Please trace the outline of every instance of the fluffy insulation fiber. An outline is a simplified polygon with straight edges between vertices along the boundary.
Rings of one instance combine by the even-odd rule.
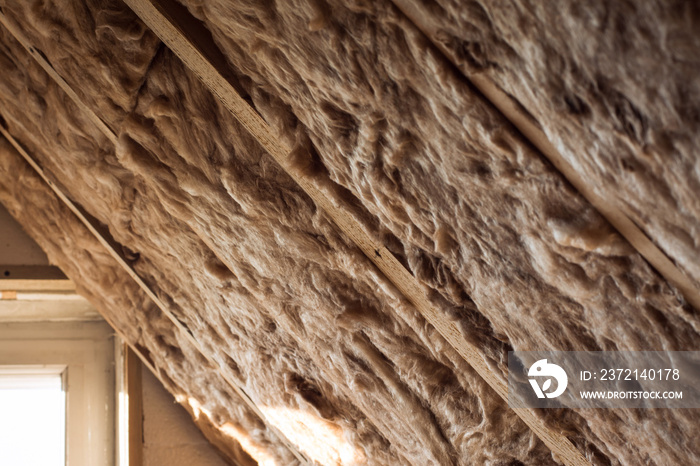
[[[563,155],[599,194],[622,209],[699,285],[700,281],[700,161],[698,157],[700,124],[700,8],[697,2],[657,0],[636,2],[620,1],[562,1],[555,4],[530,0],[510,2],[441,0],[435,1],[398,0],[399,5],[412,4],[417,22],[434,41],[449,50],[451,58],[467,74],[480,73],[515,98],[532,116]]]
[[[184,405],[191,411],[196,407],[201,411],[196,419],[197,424],[231,461],[242,466],[256,464],[245,452],[237,440],[250,449],[268,451],[270,456],[274,456],[276,439],[267,433],[263,423],[241,402],[229,396],[227,386],[202,356],[175,328],[171,322],[135,284],[103,247],[4,138],[0,142],[0,200],[47,253],[52,263],[58,264],[67,275],[75,281],[79,292],[88,298],[129,343],[145,355],[158,370],[157,376],[174,395],[185,401]],[[237,438],[221,438],[221,432],[242,432]],[[294,459],[281,451],[278,458],[284,462]]]
[[[233,67],[249,78],[247,89],[258,109],[271,122],[290,111],[307,132],[311,146],[307,152],[316,155],[333,180],[352,192],[380,224],[378,235],[388,230],[397,255],[403,256],[414,275],[435,291],[445,309],[461,310],[471,300],[488,320],[489,340],[479,333],[478,345],[497,354],[496,339],[520,350],[533,349],[588,350],[697,349],[698,314],[550,167],[464,80],[391,3],[383,2],[288,2],[264,5],[259,2],[191,2],[187,6],[208,26]],[[608,460],[677,462],[679,450],[696,460],[699,448],[691,438],[673,440],[674,434],[661,428],[639,446],[639,418],[647,416],[664,426],[667,414],[622,412],[612,416],[593,410],[576,413],[587,420],[569,419],[565,421],[592,428],[590,439]],[[671,413],[680,425],[693,425],[694,413]],[[475,329],[467,326],[464,336],[469,339]],[[668,449],[668,443],[680,442],[678,449]],[[281,132],[293,126],[280,124]],[[551,421],[560,425],[564,416]],[[275,95],[280,102],[262,95]]]
[[[108,17],[94,5],[81,10],[68,1],[4,2],[3,12],[29,37],[83,99],[119,135],[116,148],[4,32],[2,43],[1,111],[9,129],[77,203],[108,228],[136,270],[199,344],[189,349],[171,326],[141,326],[139,316],[114,322],[125,334],[148,333],[153,359],[172,387],[215,407],[212,425],[235,425],[255,447],[248,451],[261,462],[265,455],[283,465],[293,460],[260,419],[252,419],[217,373],[236,381],[262,410],[267,424],[281,430],[301,451],[319,464],[547,464],[557,459],[371,263],[217,101],[185,66],[119,3],[110,4]],[[698,315],[511,126],[481,98],[417,28],[389,2],[229,2],[183,2],[209,29],[230,63],[231,80],[295,153],[286,170],[299,170],[392,251],[424,287],[438,308],[461,325],[464,338],[477,345],[498,377],[505,378],[507,350],[697,350]],[[692,435],[699,416],[691,410],[618,410],[545,411],[540,416],[597,464],[677,464],[700,462],[700,448]],[[52,216],[20,218],[39,237]],[[201,353],[213,358],[217,367],[205,372]],[[99,281],[101,263],[94,263],[90,280]],[[84,238],[76,233],[71,248],[81,248]],[[606,176],[618,177],[611,166]]]
[[[154,60],[137,106],[124,122],[118,151],[84,118],[56,86],[46,78],[8,37],[3,43],[12,45],[0,99],[9,129],[78,203],[108,227],[115,240],[127,246],[135,268],[227,374],[239,382],[274,423],[311,458],[322,464],[449,464],[516,460],[528,463],[551,463],[551,453],[394,289],[270,159],[167,50]],[[28,105],[38,99],[42,105]]]
[[[48,58],[52,66],[62,77],[72,77],[73,90],[77,92],[87,106],[97,112],[113,127],[134,105],[136,94],[142,83],[149,64],[161,43],[120,0],[54,1],[32,1],[0,0],[0,7],[9,22],[25,36],[33,46]]]

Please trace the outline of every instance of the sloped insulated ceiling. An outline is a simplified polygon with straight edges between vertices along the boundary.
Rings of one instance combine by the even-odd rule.
[[[544,2],[523,1],[502,3],[441,0],[435,2],[399,0],[396,2],[466,75],[484,75],[496,85],[519,100],[565,157],[588,180],[590,187],[618,207],[645,231],[697,284],[700,280],[700,204],[698,200],[698,141],[700,82],[696,79],[700,68],[697,53],[700,43],[697,27],[700,11],[697,2],[672,1],[616,2],[558,2],[556,9]]]
[[[454,4],[439,8],[398,2],[408,15],[390,2],[183,2],[191,25],[205,26],[226,61],[220,71],[269,126],[270,136],[292,150],[280,161],[199,79],[123,2],[3,1],[0,52],[0,109],[7,135],[18,145],[0,144],[0,200],[196,417],[203,431],[234,461],[285,464],[308,461],[324,464],[542,464],[588,460],[596,464],[688,464],[700,461],[700,450],[693,433],[700,419],[693,410],[556,410],[514,412],[501,396],[508,350],[698,350],[698,315],[688,302],[697,297],[697,169],[695,121],[678,100],[656,98],[649,88],[637,88],[627,77],[652,71],[647,63],[629,59],[609,78],[623,88],[619,113],[609,92],[569,95],[550,81],[578,82],[566,63],[590,70],[623,51],[603,35],[575,39],[601,43],[594,56],[564,45],[567,31],[520,27],[528,21],[555,21],[548,10]],[[475,70],[475,49],[490,82],[514,95],[565,157],[596,191],[615,202],[675,263],[692,285],[681,294],[591,204],[466,78]],[[678,43],[697,41],[693,28],[671,17],[654,23],[651,9],[637,12],[646,29],[672,28]],[[658,79],[659,94],[678,92],[693,68],[686,62]],[[66,200],[61,200],[17,151],[34,159]],[[480,35],[467,25],[490,18],[497,25]],[[573,27],[582,21],[572,8],[558,11]],[[386,264],[395,264],[409,277],[399,282]],[[657,45],[662,34],[650,33],[637,41]],[[92,232],[65,203],[78,205]],[[561,68],[551,67],[542,54],[564,60]],[[643,123],[626,125],[625,108]],[[368,254],[359,237],[380,245]],[[530,54],[518,54],[516,44],[529,43]],[[596,74],[612,75],[603,64]]]

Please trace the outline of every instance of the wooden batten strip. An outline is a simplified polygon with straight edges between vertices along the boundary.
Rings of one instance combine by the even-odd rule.
[[[130,466],[143,466],[143,402],[142,371],[142,362],[136,350],[132,349],[124,338],[118,337],[115,346],[115,352],[117,352],[117,366],[118,392],[125,395],[118,400],[119,408],[118,434],[119,446],[119,464],[126,464]]]
[[[353,240],[368,257],[457,351],[496,392],[507,403],[507,384],[490,369],[481,350],[465,340],[456,324],[451,321],[430,302],[418,281],[410,273],[383,245],[375,241],[352,216],[326,196],[310,179],[288,168],[291,149],[278,139],[265,121],[239,94],[226,77],[228,65],[209,36],[197,31],[197,20],[184,14],[181,9],[169,2],[153,2],[149,0],[124,0],[132,9],[198,77],[263,147],[322,209],[327,212],[341,230]],[[584,465],[589,464],[583,456],[564,435],[549,428],[532,410],[516,409],[516,413],[556,455],[569,465]]]
[[[466,72],[458,63],[454,56],[445,45],[432,39],[434,36],[417,7],[411,0],[391,0],[406,16],[462,73],[484,96],[496,108],[538,149],[587,201],[591,203],[606,220],[655,268],[658,273],[679,290],[688,302],[696,309],[700,310],[700,292],[693,282],[621,209],[598,194],[563,156],[552,143],[541,128],[517,106],[515,102],[491,80],[483,74]]]
[[[115,242],[104,234],[99,226],[77,205],[47,176],[43,169],[33,158],[14,138],[7,130],[0,125],[0,132],[32,167],[37,173],[51,188],[58,197],[78,218],[98,241],[106,248],[109,253],[168,318],[182,334],[205,358],[213,367],[217,368],[218,373],[232,388],[235,392],[246,404],[252,410],[265,422],[267,426],[294,455],[303,464],[311,464],[311,461],[290,442],[285,435],[274,426],[245,391],[238,383],[221,370],[214,357],[205,352],[202,347],[187,328],[176,318],[166,305],[153,291],[129,264],[119,251]],[[134,347],[135,351],[154,374],[158,375],[153,366]],[[116,327],[108,320],[109,324],[117,331]]]

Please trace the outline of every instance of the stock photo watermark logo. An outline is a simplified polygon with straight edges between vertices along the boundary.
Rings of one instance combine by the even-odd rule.
[[[548,363],[546,359],[541,359],[532,364],[528,372],[528,376],[536,378],[530,378],[529,381],[538,398],[555,398],[561,395],[568,385],[568,377],[565,371],[559,365]],[[556,380],[556,389],[552,392],[546,392],[551,388],[552,380]],[[540,388],[537,378],[547,377],[543,382]]]
[[[575,352],[538,351],[534,352],[508,352],[508,403],[515,408],[700,408],[700,351],[611,351]]]

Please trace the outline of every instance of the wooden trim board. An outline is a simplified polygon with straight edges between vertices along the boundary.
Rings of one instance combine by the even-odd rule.
[[[7,291],[11,290],[18,291],[34,291],[47,293],[58,292],[74,292],[76,289],[75,283],[70,280],[66,279],[53,280],[53,279],[46,280],[42,279],[0,279],[0,291]]]
[[[143,466],[143,402],[141,365],[141,361],[133,350],[125,344],[124,352],[124,356],[126,383],[125,382],[128,398],[128,450],[129,466]]]

